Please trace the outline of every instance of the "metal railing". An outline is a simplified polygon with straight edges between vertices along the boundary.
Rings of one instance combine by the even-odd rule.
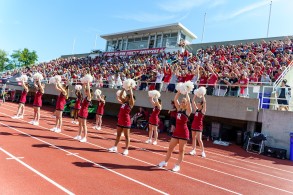
[[[283,79],[291,69],[293,66],[293,61],[291,61],[291,62],[282,73],[275,82],[274,81],[273,88],[274,90],[279,86]]]

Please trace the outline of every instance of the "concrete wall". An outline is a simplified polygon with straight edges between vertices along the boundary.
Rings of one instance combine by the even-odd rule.
[[[257,99],[240,98],[232,97],[225,97],[207,96],[207,115],[210,116],[241,120],[246,121],[257,121],[258,109],[259,100]],[[148,99],[148,95],[146,91],[135,91],[134,94],[136,97],[136,101],[135,105],[138,107],[142,106],[143,107],[147,107],[151,108],[152,107]],[[168,93],[162,92],[161,97],[163,105],[163,110],[171,110],[171,99],[172,101],[176,93]],[[117,104],[116,95],[117,90],[105,88],[106,89],[102,89],[103,94],[107,95],[107,102]],[[55,89],[54,85],[47,84],[45,90],[45,94],[50,95],[59,95]],[[69,97],[75,98],[74,87],[70,87],[70,92]],[[21,91],[21,88],[17,86],[8,86],[11,88],[15,88]],[[108,104],[115,108],[117,107],[112,104]],[[110,111],[112,114],[112,107]],[[92,89],[95,90],[95,88]]]
[[[266,134],[268,139],[266,145],[268,146],[285,149],[287,150],[287,158],[289,158],[290,150],[290,138],[289,133],[293,131],[293,122],[292,124],[293,116],[293,112],[286,112],[271,110],[261,110],[259,113],[259,122],[262,122],[262,133]]]

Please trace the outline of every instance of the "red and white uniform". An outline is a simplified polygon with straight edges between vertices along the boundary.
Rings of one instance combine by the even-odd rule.
[[[88,108],[90,103],[91,102],[87,100],[87,97],[85,97],[81,105],[81,109],[79,111],[78,116],[81,118],[86,119],[88,116]]]
[[[101,101],[98,102],[98,106],[97,113],[95,114],[99,115],[103,115],[104,113],[104,109],[105,103]]]
[[[149,124],[156,126],[160,125],[159,124],[159,116],[160,110],[157,106],[153,108],[153,111],[150,116],[149,120]]]
[[[75,104],[74,109],[76,110],[80,110],[81,108],[81,99],[77,98]]]
[[[25,104],[26,103],[27,91],[25,90],[23,90],[21,94],[20,100],[19,103]]]
[[[203,131],[203,124],[204,114],[200,111],[202,110],[196,110],[195,115],[194,113],[194,117],[191,128],[192,131]]]
[[[188,116],[186,115],[186,111],[178,111],[176,117],[176,126],[174,132],[172,136],[174,138],[186,140],[189,140],[189,130],[187,124],[188,120]]]
[[[118,116],[118,122],[117,126],[125,128],[130,128],[131,126],[131,120],[130,116],[131,108],[128,103],[125,103],[121,105],[120,110]]]
[[[60,93],[60,95],[58,97],[56,105],[56,110],[63,111],[64,109],[64,107],[66,103],[66,97],[67,96],[63,95],[63,93]]]
[[[34,107],[42,107],[42,95],[43,95],[40,91],[39,89],[38,91],[36,91],[33,104]]]

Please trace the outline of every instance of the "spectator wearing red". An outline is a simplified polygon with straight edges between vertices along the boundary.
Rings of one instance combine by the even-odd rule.
[[[207,95],[213,95],[214,90],[217,82],[218,80],[218,75],[210,65],[207,65],[207,67],[211,73],[211,74],[208,79],[208,83],[206,84],[208,84],[207,89]]]
[[[162,91],[167,91],[167,88],[170,82],[172,75],[172,69],[166,64],[164,67],[164,75],[163,84]]]

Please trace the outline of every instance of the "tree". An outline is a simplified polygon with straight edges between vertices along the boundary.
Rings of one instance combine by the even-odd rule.
[[[16,65],[21,66],[28,66],[33,64],[37,61],[38,57],[36,53],[36,51],[30,51],[26,48],[25,47],[22,51],[20,50],[15,50],[11,56],[11,57]]]
[[[2,72],[3,71],[6,64],[9,60],[7,56],[9,55],[5,52],[5,51],[0,49],[0,72]]]

